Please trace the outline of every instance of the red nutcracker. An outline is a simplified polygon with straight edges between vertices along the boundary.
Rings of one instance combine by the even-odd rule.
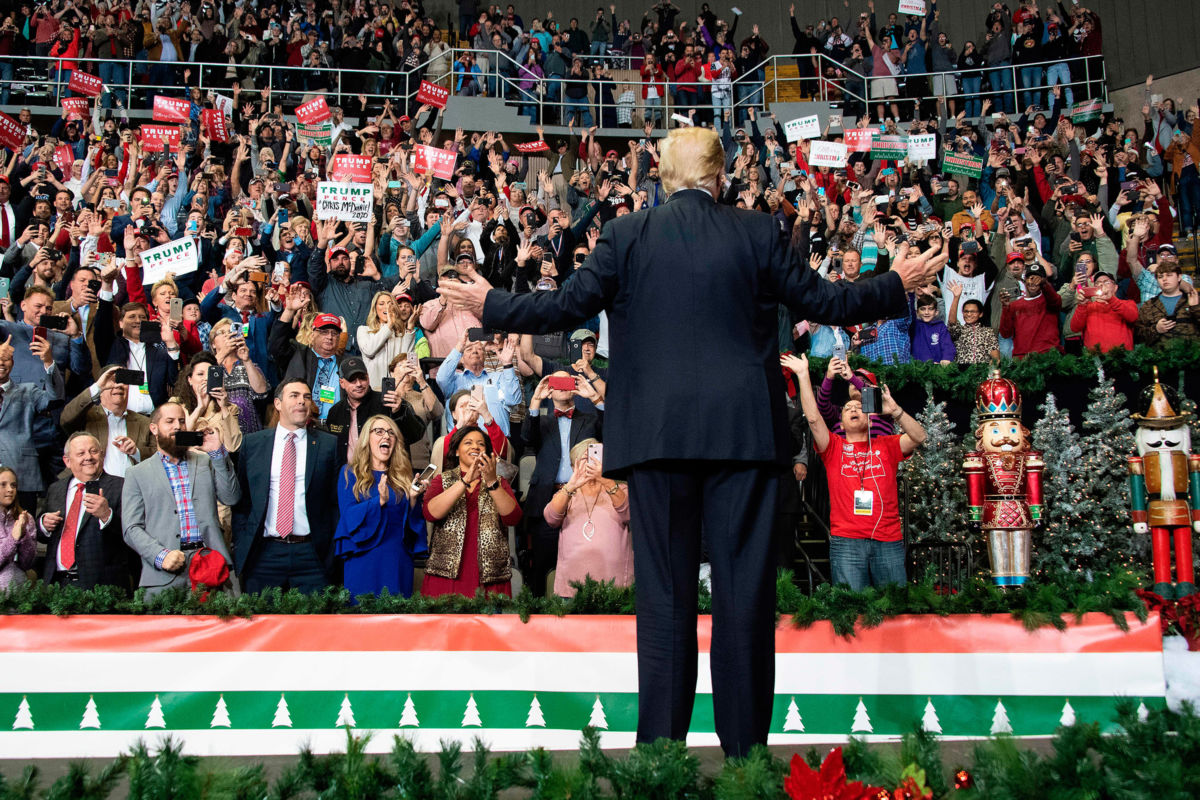
[[[977,450],[967,453],[963,467],[968,486],[968,501],[971,525],[985,533],[994,582],[1000,586],[1022,586],[1028,578],[1031,550],[1031,532],[1040,523],[1042,506],[1041,474],[1044,466],[1040,452],[1030,450],[1030,433],[1021,421],[1021,397],[1017,385],[994,371],[979,387],[976,396],[979,424],[975,432]]]
[[[1131,515],[1135,533],[1150,533],[1153,553],[1154,580],[1153,591],[1168,600],[1180,599],[1196,593],[1191,536],[1193,530],[1200,532],[1200,455],[1192,454],[1188,422],[1191,415],[1177,412],[1180,407],[1172,389],[1159,384],[1156,366],[1153,385],[1143,390],[1137,413],[1130,415],[1138,425],[1135,435],[1138,455],[1128,457],[1131,498]],[[1172,538],[1174,543],[1176,582],[1171,581]]]

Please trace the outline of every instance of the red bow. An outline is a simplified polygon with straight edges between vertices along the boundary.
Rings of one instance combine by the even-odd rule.
[[[569,419],[573,419],[574,408],[563,411],[561,410],[555,409],[554,413],[556,418],[560,418],[565,417]]]

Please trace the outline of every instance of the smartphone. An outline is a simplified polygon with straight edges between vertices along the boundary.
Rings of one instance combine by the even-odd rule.
[[[492,342],[494,335],[491,330],[483,328],[470,328],[468,331],[468,342]]]
[[[277,221],[279,225],[283,225],[287,224],[289,217],[288,210],[283,207],[279,207],[277,214]]]
[[[0,278],[0,299],[8,298],[10,293],[10,286],[11,280],[8,278]]]
[[[54,314],[42,314],[39,319],[39,326],[45,328],[55,330],[66,330],[68,322],[66,317]]]
[[[162,343],[162,339],[161,324],[155,321],[147,320],[143,320],[140,326],[139,333],[139,338],[142,343],[151,344]]]
[[[847,356],[846,348],[844,342],[839,339],[835,344],[833,349],[832,356],[833,358],[837,358],[845,361]]]
[[[569,345],[569,361],[572,365],[583,358],[582,352],[583,341],[571,341]]]
[[[179,297],[171,298],[170,305],[169,317],[171,321],[178,322],[182,322],[183,302]]]
[[[141,386],[145,381],[145,374],[143,370],[122,369],[114,370],[113,377],[114,382],[132,386]]]
[[[861,191],[861,187],[860,184],[854,181],[848,181],[847,184],[847,188],[855,192]]]
[[[100,482],[97,480],[90,480],[85,482],[84,489],[85,495],[100,495]]]
[[[576,389],[574,377],[569,376],[550,376],[548,379],[548,388],[555,391],[565,391],[572,392]]]
[[[235,228],[234,233],[236,236],[245,238],[253,235],[253,228],[246,226],[240,226]]]
[[[266,283],[270,280],[270,276],[268,273],[259,271],[248,271],[248,280],[255,283]]]
[[[104,169],[104,175],[109,178],[114,178],[118,177],[118,169]]]
[[[46,327],[42,326],[35,326],[33,333],[33,338],[40,338],[48,341],[48,331]]]
[[[880,390],[876,387],[868,386],[864,386],[861,391],[861,403],[864,414],[877,414],[881,413],[881,395]]]
[[[435,465],[430,464],[421,472],[418,479],[420,483],[427,484],[434,477],[438,474],[438,469]]]
[[[207,390],[210,394],[215,390],[219,390],[223,388],[223,377],[222,372],[217,366],[210,366],[207,375]]]
[[[177,447],[196,447],[203,445],[204,433],[197,431],[178,430],[174,435],[174,441]]]
[[[1120,184],[1120,190],[1126,192],[1137,191],[1140,185],[1139,181],[1125,181]]]
[[[106,198],[103,202],[103,207],[107,208],[116,209],[120,208],[121,203],[119,199],[111,198]]]
[[[407,355],[407,361],[410,367],[418,371],[420,370],[419,359],[416,353],[410,351]]]
[[[1086,273],[1087,269],[1085,264],[1077,264],[1075,268],[1075,273],[1080,280],[1086,279]]]
[[[588,460],[596,462],[598,464],[603,464],[603,444],[599,443],[588,444],[587,451],[587,456]]]
[[[194,235],[198,233],[198,227],[199,223],[198,220],[189,220],[186,225],[186,231],[185,231],[187,235]]]
[[[88,289],[94,293],[98,293],[102,287],[102,281],[95,279],[90,279],[87,283]]]
[[[1070,241],[1082,244],[1082,239],[1079,233],[1074,231],[1069,234]]]

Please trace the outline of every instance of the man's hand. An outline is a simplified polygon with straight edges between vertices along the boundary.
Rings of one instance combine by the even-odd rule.
[[[44,514],[41,518],[41,523],[43,528],[47,531],[53,533],[63,521],[63,514],[60,512],[51,512]]]
[[[790,354],[784,354],[780,356],[780,362],[783,367],[789,370],[802,382],[806,382],[811,380],[808,365],[808,360],[805,354],[796,355]]]
[[[163,570],[170,572],[177,572],[185,566],[186,562],[186,556],[181,550],[171,550],[163,559],[162,566]]]
[[[83,506],[86,511],[98,520],[102,522],[106,522],[111,514],[111,510],[107,500],[103,494],[103,490],[100,490],[98,494],[84,493]]]
[[[894,400],[886,384],[881,386],[881,395],[882,399],[881,410],[884,415],[895,417],[904,412]]]
[[[46,367],[53,365],[53,357],[49,342],[45,338],[34,336],[30,345],[30,350],[34,355],[38,356]]]
[[[796,481],[801,482],[806,480],[808,468],[806,464],[798,463],[793,465],[793,474]]]
[[[216,428],[212,427],[208,427],[203,431],[204,437],[203,441],[200,447],[203,451],[211,455],[220,451],[223,446],[221,440],[220,434]]]
[[[1159,319],[1155,326],[1156,331],[1161,334],[1165,334],[1171,331],[1175,327],[1176,323],[1175,321],[1164,317],[1164,318]]]
[[[465,283],[444,282],[439,284],[438,291],[441,297],[449,303],[468,312],[481,319],[486,298],[489,291],[493,288],[489,282],[476,272],[473,265],[459,271],[461,276],[471,282]]]

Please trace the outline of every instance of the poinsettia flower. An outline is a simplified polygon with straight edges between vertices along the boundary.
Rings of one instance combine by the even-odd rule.
[[[794,754],[790,762],[791,772],[784,780],[784,788],[791,800],[872,800],[876,795],[864,795],[862,782],[847,783],[841,748],[839,746],[829,753],[824,760],[819,771],[813,769],[798,754]]]

